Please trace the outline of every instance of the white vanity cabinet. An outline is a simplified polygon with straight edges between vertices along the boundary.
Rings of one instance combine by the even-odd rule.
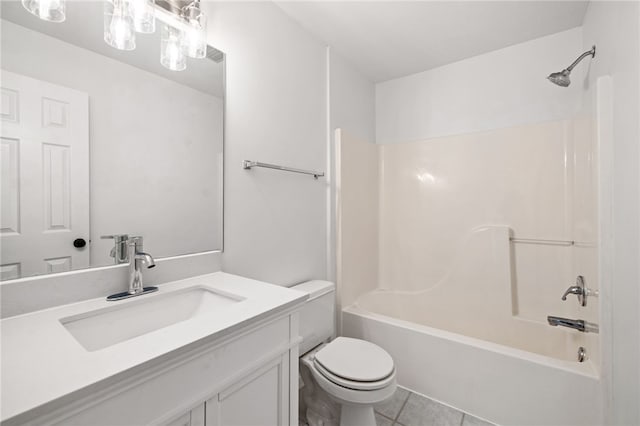
[[[239,329],[223,339],[193,344],[159,360],[153,365],[125,375],[107,387],[96,391],[28,423],[34,424],[83,425],[144,425],[148,424],[178,426],[256,425],[263,426],[297,425],[298,339],[297,313],[295,311]]]
[[[118,302],[109,302],[102,298],[62,306],[2,320],[2,354],[1,426],[28,425],[130,426],[137,425],[204,426],[225,425],[298,426],[298,317],[307,297],[305,293],[221,272],[163,284],[156,293]]]

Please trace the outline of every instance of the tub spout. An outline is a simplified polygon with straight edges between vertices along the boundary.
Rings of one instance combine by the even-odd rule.
[[[579,319],[571,319],[553,316],[548,316],[547,318],[549,325],[554,326],[561,326],[574,329],[583,332],[598,332],[598,326]]]

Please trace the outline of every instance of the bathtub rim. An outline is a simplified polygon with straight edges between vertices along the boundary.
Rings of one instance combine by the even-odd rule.
[[[599,380],[601,379],[592,360],[589,359],[582,363],[576,361],[572,362],[496,343],[429,326],[408,321],[373,312],[362,307],[357,302],[342,309],[342,313],[348,313],[383,322],[389,323],[396,326],[406,328],[412,331],[431,335],[438,338],[449,340],[462,344],[476,347],[505,356],[517,357],[526,361],[564,371],[569,373],[576,374],[592,379]]]

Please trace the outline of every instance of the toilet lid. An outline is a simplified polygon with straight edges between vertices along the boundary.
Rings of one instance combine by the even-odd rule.
[[[317,362],[329,372],[337,376],[348,380],[362,382],[368,382],[379,381],[386,378],[392,374],[394,370],[394,366],[393,359],[385,350],[374,344],[363,340],[343,337],[338,337],[315,354],[315,361]]]

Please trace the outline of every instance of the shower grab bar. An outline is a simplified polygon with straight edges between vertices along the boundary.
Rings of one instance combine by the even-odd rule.
[[[249,170],[254,167],[259,167],[272,169],[296,173],[311,175],[316,179],[319,177],[323,177],[326,173],[322,172],[300,169],[260,162],[247,160],[243,160],[243,169]]]
[[[510,237],[510,241],[514,243],[535,244],[548,245],[571,246],[575,245],[575,241],[569,240],[561,240],[539,239],[534,239],[518,238]]]

